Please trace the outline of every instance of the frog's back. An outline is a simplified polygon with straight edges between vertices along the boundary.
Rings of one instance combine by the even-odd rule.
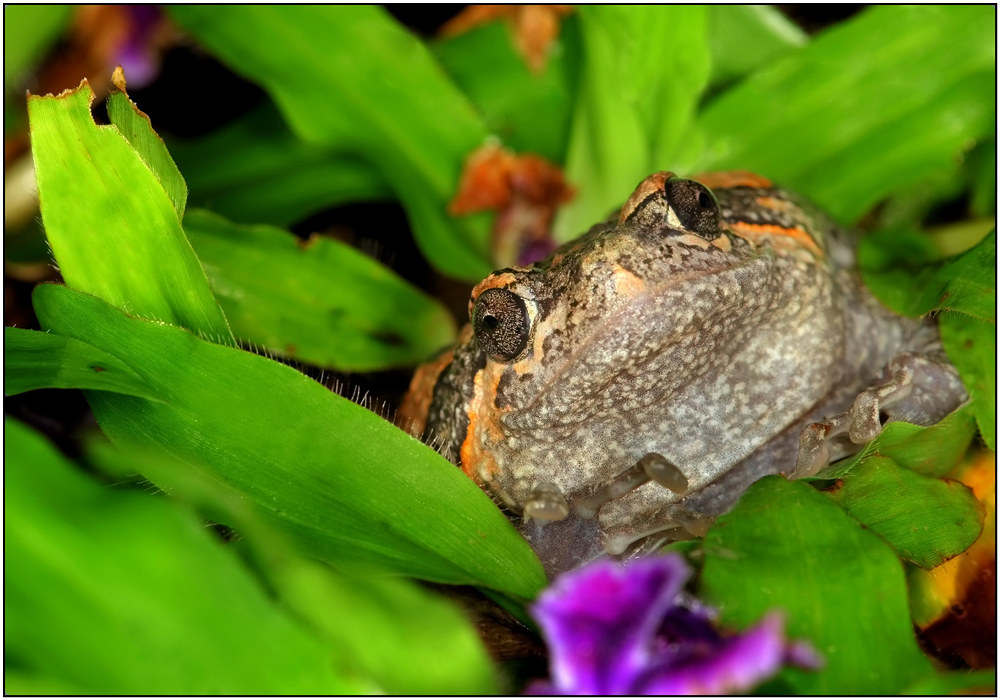
[[[734,234],[756,243],[769,244],[779,248],[799,247],[828,261],[832,268],[849,269],[855,266],[856,235],[837,225],[829,216],[803,197],[782,189],[766,178],[746,171],[730,171],[698,175],[693,178],[712,189],[719,203],[721,219]]]

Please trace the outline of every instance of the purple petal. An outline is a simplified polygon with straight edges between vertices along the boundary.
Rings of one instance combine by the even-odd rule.
[[[129,86],[135,88],[141,88],[151,83],[159,73],[160,61],[158,52],[150,43],[156,29],[164,20],[163,12],[159,7],[152,5],[132,5],[127,7],[130,23],[130,30],[125,40],[117,49],[114,59],[116,64],[123,67]]]
[[[786,647],[785,654],[785,662],[790,665],[793,665],[806,670],[816,670],[822,668],[825,662],[822,656],[809,643],[802,640],[794,640]]]
[[[636,689],[638,694],[677,695],[703,695],[745,692],[777,673],[787,661],[789,647],[785,641],[783,617],[777,613],[770,613],[755,627],[744,633],[720,639],[716,644],[695,643],[678,649],[672,658],[666,657],[660,659],[660,664],[651,666],[645,678]]]
[[[517,266],[528,266],[545,259],[554,252],[557,247],[554,241],[550,238],[535,240],[530,240],[522,244],[521,249],[516,262]]]
[[[608,559],[563,575],[539,599],[532,612],[542,626],[551,654],[552,684],[562,692],[577,694],[621,694],[631,692],[635,679],[648,668],[656,649],[655,638],[661,624],[689,574],[688,567],[678,555],[639,559],[624,567]]]

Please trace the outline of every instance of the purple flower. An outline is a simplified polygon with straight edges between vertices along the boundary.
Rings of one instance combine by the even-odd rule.
[[[141,88],[151,84],[160,72],[160,48],[157,44],[157,33],[161,31],[165,18],[161,9],[154,5],[130,5],[125,7],[129,21],[129,30],[123,41],[117,48],[112,65],[122,65],[130,88]]]
[[[681,591],[690,571],[681,557],[673,554],[636,560],[624,566],[605,559],[564,575],[542,594],[531,612],[541,625],[551,653],[551,681],[535,683],[527,691],[532,694],[627,695],[715,694],[746,691],[775,674],[786,662],[814,669],[820,660],[808,644],[786,641],[782,615],[771,612],[756,626],[741,634],[722,636],[711,623],[714,612]]]

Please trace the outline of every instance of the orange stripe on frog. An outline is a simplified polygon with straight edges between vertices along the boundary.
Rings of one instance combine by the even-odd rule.
[[[493,401],[505,366],[488,361],[486,367],[478,371],[474,378],[474,395],[467,408],[469,424],[465,439],[460,450],[460,461],[462,471],[480,485],[486,485],[500,470],[490,446],[484,445],[488,441],[494,445],[503,440],[503,431],[498,422],[500,411]]]
[[[755,224],[739,221],[727,223],[731,230],[740,237],[756,244],[768,242],[777,250],[786,250],[790,251],[803,250],[808,252],[818,259],[823,259],[825,256],[822,250],[809,233],[800,227],[787,228],[770,224]]]
[[[468,307],[470,318],[471,319],[475,302],[486,289],[507,287],[516,281],[516,276],[511,272],[500,272],[491,274],[475,286],[471,293]]]
[[[630,215],[649,197],[659,192],[663,191],[666,181],[670,178],[674,176],[673,172],[661,171],[647,176],[635,189],[621,209],[619,220],[619,225],[623,224]]]
[[[773,187],[773,182],[764,177],[748,171],[738,170],[729,171],[704,173],[696,175],[691,178],[712,189],[718,188],[723,189],[738,187],[745,187],[766,189]]]

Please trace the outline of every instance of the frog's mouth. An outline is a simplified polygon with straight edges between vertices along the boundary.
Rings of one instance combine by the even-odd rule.
[[[766,305],[776,284],[772,282],[773,256],[763,248],[746,260],[715,271],[678,275],[659,285],[649,285],[626,270],[613,272],[616,296],[629,295],[630,301],[596,323],[573,347],[566,349],[565,359],[542,378],[544,382],[531,400],[503,416],[504,426],[512,431],[525,433],[575,427],[594,420],[634,422],[641,419],[643,410],[676,397],[690,384],[713,371],[723,371],[730,356],[738,353],[743,337],[754,327],[758,310]],[[542,318],[535,338],[545,338],[545,323],[561,324],[565,319]]]

